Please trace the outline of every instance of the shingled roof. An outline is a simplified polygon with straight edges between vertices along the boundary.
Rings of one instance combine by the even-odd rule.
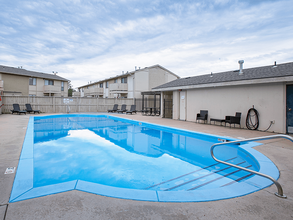
[[[64,81],[70,81],[66,79],[56,75],[52,74],[43,73],[39,72],[29,71],[21,68],[17,68],[0,65],[0,73],[4,73],[8,74],[24,76],[40,78],[46,79],[50,79]]]
[[[275,79],[280,77],[293,76],[293,62],[289,62],[291,63],[287,63],[281,64],[268,66],[252,68],[247,69],[243,69],[243,74],[239,75],[239,70],[230,71],[217,73],[202,75],[177,79],[173,81],[167,83],[154,88],[152,89],[157,91],[161,90],[170,89],[174,87],[190,87],[200,85],[204,86],[205,84],[207,87],[211,84],[231,82],[251,80],[262,79],[267,79],[271,78]]]

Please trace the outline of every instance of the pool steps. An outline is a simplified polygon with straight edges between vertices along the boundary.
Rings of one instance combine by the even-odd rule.
[[[214,164],[183,175],[165,181],[157,184],[155,184],[144,189],[150,190],[173,191],[186,191],[198,189],[198,188],[203,189],[215,188],[215,185],[219,186],[219,185],[223,186],[228,185],[239,182],[253,175],[248,175],[247,176],[248,172],[219,163]],[[248,168],[252,167],[248,162],[243,160],[243,159],[235,157],[225,161],[230,161],[236,164]],[[223,178],[227,176],[229,178]]]
[[[259,172],[242,167],[217,159],[214,154],[214,148],[225,143],[216,143],[211,146],[210,151],[211,155],[214,160],[223,164],[237,168],[266,178],[270,180],[276,185],[278,192],[275,193],[275,195],[281,198],[287,198],[287,196],[283,194],[283,190],[279,182],[271,176],[263,173],[264,172]],[[293,138],[288,135],[285,135],[279,134],[277,135],[265,136],[241,140],[237,140],[229,142],[227,143],[229,144],[233,144],[237,143],[238,144],[242,142],[257,141],[261,141],[266,140],[283,138],[291,141],[292,142],[293,142]]]

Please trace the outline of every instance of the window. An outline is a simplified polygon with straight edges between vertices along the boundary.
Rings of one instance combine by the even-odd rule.
[[[52,80],[45,80],[45,85],[54,85],[54,81]]]
[[[117,83],[118,79],[116,79],[115,78],[114,83]]]
[[[101,88],[103,88],[103,83],[100,83],[99,86]]]
[[[106,82],[106,88],[108,88],[108,82]]]
[[[123,77],[125,78],[121,78],[121,83],[127,83],[127,77]]]
[[[64,91],[64,82],[61,82],[61,91]]]
[[[29,85],[36,85],[36,78],[29,78]]]

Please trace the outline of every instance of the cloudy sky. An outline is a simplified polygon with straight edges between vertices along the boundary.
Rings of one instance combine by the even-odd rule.
[[[133,71],[135,66],[143,68],[151,65],[159,64],[182,77],[238,69],[238,60],[245,59],[244,68],[271,65],[275,61],[282,63],[293,61],[293,7],[292,0],[190,0],[64,0],[53,0],[49,1],[37,0],[0,0],[0,65],[4,65],[16,67],[21,66],[25,69],[47,73],[57,71],[59,76],[69,79],[75,87],[120,74],[124,71]]]

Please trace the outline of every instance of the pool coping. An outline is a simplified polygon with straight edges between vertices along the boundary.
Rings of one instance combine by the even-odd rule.
[[[64,116],[69,116],[63,114],[48,116],[31,116],[29,120],[21,154],[10,198],[11,203],[19,201],[73,190],[78,190],[100,195],[118,198],[135,200],[159,202],[198,202],[219,200],[237,197],[249,194],[272,185],[271,181],[263,177],[258,176],[254,176],[247,181],[229,186],[221,187],[224,188],[220,191],[216,189],[189,191],[169,191],[171,192],[161,191],[130,189],[109,186],[78,180],[71,181],[42,187],[33,188],[33,144],[34,118],[48,118]],[[273,162],[265,156],[252,148],[262,144],[253,142],[251,143],[245,144],[240,147],[249,153],[258,161],[260,169],[259,172],[269,175],[276,179],[279,179],[279,171]],[[233,138],[229,138],[217,135],[213,135],[181,129],[128,119],[113,116],[105,114],[92,115],[84,114],[70,114],[70,117],[82,116],[95,117],[105,117],[134,124],[167,130],[174,130],[190,134],[201,134],[207,136],[227,139],[228,140],[237,140]]]

